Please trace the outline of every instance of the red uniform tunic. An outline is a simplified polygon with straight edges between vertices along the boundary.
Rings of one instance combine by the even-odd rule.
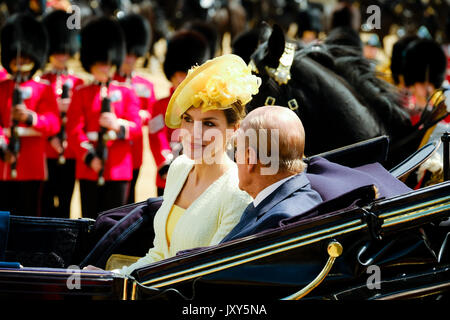
[[[146,79],[142,77],[137,75],[133,75],[130,82],[127,78],[116,73],[114,77],[114,80],[131,84],[132,87],[140,102],[140,110],[142,110],[150,112],[156,100],[155,92],[153,83]],[[142,132],[132,141],[133,169],[137,169],[141,167],[143,158],[143,137]],[[149,119],[140,119],[143,120],[142,125],[147,125]]]
[[[171,88],[169,96],[155,102],[150,112],[149,129],[149,144],[158,170],[166,163],[167,159],[164,154],[171,151],[171,147],[170,145],[172,134],[174,130],[169,128],[165,124],[165,116],[168,104],[175,88]],[[165,188],[165,181],[157,173],[156,178],[156,186],[159,188]]]
[[[97,142],[99,127],[99,118],[101,109],[100,84],[94,84],[80,86],[74,89],[72,98],[67,115],[67,123],[66,127],[69,142],[76,153],[76,179],[97,180],[98,174],[84,163],[84,158],[88,151],[90,146],[95,146]],[[111,102],[111,111],[115,113],[118,119],[124,123],[126,127],[126,133],[123,139],[110,140],[107,144],[108,150],[108,157],[105,164],[104,173],[104,177],[105,181],[115,181],[126,180],[128,181],[132,179],[132,157],[130,141],[140,134],[141,130],[141,123],[139,115],[139,102],[136,96],[130,87],[113,81],[109,86],[109,95]]]
[[[25,82],[20,85],[22,93],[23,101],[27,108],[35,112],[33,123],[30,127],[22,123],[18,126],[23,128],[19,134],[20,138],[20,150],[17,159],[17,177],[14,181],[39,180],[44,180],[47,178],[45,149],[48,137],[57,133],[60,129],[60,125],[58,120],[59,114],[56,97],[51,87],[47,81],[36,78]],[[0,126],[8,143],[9,138],[7,133],[11,125],[11,114],[12,94],[15,84],[13,80],[9,79],[0,82]],[[11,180],[10,173],[10,165],[5,163],[0,160],[0,180]]]
[[[444,50],[447,60],[447,64],[446,75],[445,79],[450,83],[450,44],[445,44],[447,45],[443,45],[442,48]]]
[[[59,88],[58,87],[64,84],[68,85],[70,89],[70,93],[72,93],[73,89],[78,86],[83,84],[83,80],[76,76],[69,73],[62,73],[59,77],[60,84],[58,84],[58,75],[54,72],[47,72],[41,76],[41,78],[47,80],[50,84],[56,96],[59,98],[61,97],[61,92],[57,92]],[[59,156],[58,152],[47,142],[46,150],[47,158],[53,159],[57,159]],[[64,157],[67,159],[75,159],[75,153],[69,143],[64,151]],[[60,124],[62,124],[62,120],[59,116]]]
[[[8,75],[7,71],[3,68],[0,67],[0,81],[5,79],[9,76]]]

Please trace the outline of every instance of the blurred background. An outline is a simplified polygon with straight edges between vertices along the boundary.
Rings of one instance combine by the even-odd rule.
[[[262,23],[278,24],[289,38],[308,44],[324,40],[332,29],[341,26],[349,27],[357,31],[364,46],[364,56],[371,60],[382,78],[393,84],[398,84],[392,76],[391,61],[393,46],[398,40],[410,35],[433,40],[440,45],[449,58],[450,54],[449,45],[450,41],[449,0],[385,0],[349,1],[327,0],[151,0],[27,0],[1,0],[0,5],[0,27],[8,17],[17,12],[28,12],[39,18],[51,11],[61,9],[73,14],[81,28],[96,16],[106,15],[119,18],[129,13],[138,13],[148,19],[151,27],[151,42],[147,56],[138,59],[137,72],[154,84],[156,98],[160,99],[169,96],[171,84],[165,75],[162,67],[165,57],[168,39],[177,31],[199,21],[207,23],[215,32],[209,39],[214,56],[237,51],[244,57],[250,55],[244,50],[251,50],[253,42],[258,43],[258,31]],[[155,176],[157,170],[148,139],[148,129],[145,125],[143,129],[144,143],[143,163],[136,186],[136,201],[140,201],[156,196]],[[72,198],[70,218],[81,218],[80,198],[77,184]],[[82,78],[88,79],[89,75],[85,73],[76,55],[70,62],[70,68]],[[447,71],[446,84],[449,79]]]

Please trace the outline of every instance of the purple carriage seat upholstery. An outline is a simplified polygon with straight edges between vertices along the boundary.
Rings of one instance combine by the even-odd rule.
[[[284,226],[318,216],[327,213],[348,208],[360,202],[370,202],[376,199],[393,197],[410,192],[413,190],[399,180],[390,173],[379,163],[373,163],[353,168],[345,166],[332,162],[320,157],[312,158],[308,163],[307,175],[313,189],[321,195],[323,202],[308,211],[301,211],[296,215],[292,217],[280,220],[279,226]]]
[[[373,163],[353,168],[348,167],[332,162],[320,157],[315,157],[309,161],[307,169],[307,176],[310,181],[312,188],[318,192],[322,198],[324,202],[338,197],[353,190],[364,186],[373,185],[377,188],[378,194],[378,198],[383,197],[388,198],[411,191],[411,189],[402,182],[396,178],[390,173],[379,163]]]

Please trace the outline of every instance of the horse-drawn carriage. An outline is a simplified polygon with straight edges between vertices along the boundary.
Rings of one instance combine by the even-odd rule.
[[[450,297],[450,181],[416,190],[409,190],[388,198],[380,197],[376,185],[366,185],[330,198],[307,213],[280,221],[279,227],[250,236],[210,247],[198,248],[179,253],[174,257],[137,269],[128,277],[108,271],[81,270],[84,265],[91,264],[104,268],[110,254],[143,256],[151,245],[153,236],[153,216],[161,203],[161,198],[154,198],[101,213],[97,220],[10,216],[8,236],[0,269],[0,297],[7,298],[61,299],[66,298],[183,301],[225,301],[230,298],[251,301],[274,301],[282,299],[309,299],[332,300],[361,299],[441,299]],[[312,168],[316,159],[328,159],[358,168],[365,168],[366,158],[376,157],[381,163],[387,152],[387,137],[380,137],[308,159]],[[424,147],[390,172],[394,176],[402,178],[436,151],[435,144]],[[358,164],[356,154],[365,154]]]
[[[100,213],[97,220],[30,217],[0,215],[4,222],[0,233],[0,297],[63,298],[183,301],[219,300],[229,298],[262,301],[298,298],[328,300],[367,299],[448,299],[450,295],[450,182],[446,181],[416,190],[401,188],[394,194],[380,194],[385,185],[405,178],[436,151],[438,144],[431,142],[417,149],[426,131],[442,119],[442,106],[424,117],[417,127],[410,126],[386,86],[371,76],[364,61],[356,56],[347,56],[351,62],[332,60],[340,55],[334,47],[327,48],[315,47],[299,50],[287,44],[282,33],[274,30],[266,43],[256,50],[252,59],[252,65],[263,81],[260,92],[251,103],[255,106],[271,103],[291,107],[303,121],[307,135],[306,154],[317,154],[308,159],[308,171],[323,160],[363,171],[384,166],[391,179],[382,179],[347,190],[340,190],[340,180],[334,181],[338,193],[326,196],[318,190],[325,202],[311,210],[280,222],[277,228],[214,246],[181,252],[174,257],[137,269],[128,277],[108,271],[82,270],[88,263],[104,269],[110,255],[144,256],[153,243],[153,218],[163,199],[156,198]],[[357,83],[363,76],[365,83]],[[448,162],[448,148],[444,159]]]

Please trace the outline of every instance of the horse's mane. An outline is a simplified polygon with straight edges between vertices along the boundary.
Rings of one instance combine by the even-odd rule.
[[[323,44],[315,47],[307,47],[300,50],[306,55],[314,59],[346,80],[353,89],[352,91],[357,95],[362,104],[374,111],[386,124],[390,130],[392,135],[404,135],[403,130],[409,126],[409,118],[407,112],[401,105],[401,99],[399,94],[395,87],[384,80],[379,78],[379,74],[375,71],[371,61],[365,58],[358,49],[350,46],[346,46],[331,44]],[[405,127],[398,125],[403,123]]]
[[[253,69],[263,80],[259,92],[248,105],[249,111],[260,106],[272,103],[288,107],[295,111],[302,121],[309,137],[306,146],[311,155],[382,135],[388,135],[393,143],[412,133],[412,128],[408,114],[401,104],[401,100],[396,88],[378,76],[372,62],[363,56],[361,48],[327,43],[308,45],[300,44],[295,52],[292,65],[290,69],[291,79],[282,85],[283,78],[274,76],[275,68],[282,76],[283,68],[278,69],[286,41],[283,31],[275,25],[268,39],[260,44],[251,57]],[[404,147],[392,144],[396,148],[390,146],[390,164],[396,164],[399,156],[403,160],[405,152]]]

